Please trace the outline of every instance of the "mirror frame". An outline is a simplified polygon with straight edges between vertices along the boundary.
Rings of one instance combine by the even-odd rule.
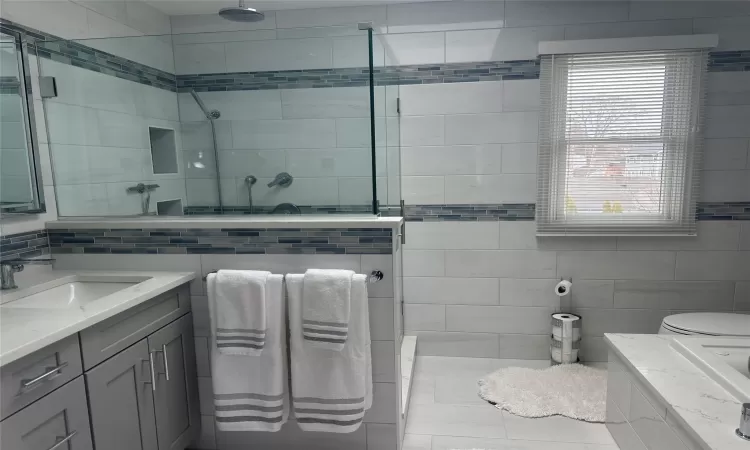
[[[0,22],[0,32],[14,38],[16,47],[20,50],[18,54],[20,74],[19,73],[20,92],[25,92],[25,95],[21,94],[23,114],[26,121],[25,131],[26,139],[33,198],[31,202],[24,205],[9,207],[0,207],[0,218],[15,215],[37,214],[46,212],[46,206],[43,189],[42,169],[41,165],[39,144],[36,127],[37,123],[34,110],[34,102],[29,61],[29,41],[34,39],[22,31],[8,27]]]

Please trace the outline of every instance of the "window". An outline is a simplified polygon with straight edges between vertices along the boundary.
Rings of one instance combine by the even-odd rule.
[[[702,122],[701,115],[707,60],[707,50],[672,50],[644,50],[622,52],[542,55],[541,75],[542,114],[540,120],[539,167],[539,192],[537,206],[538,235],[695,235],[695,215],[702,144],[701,133]]]

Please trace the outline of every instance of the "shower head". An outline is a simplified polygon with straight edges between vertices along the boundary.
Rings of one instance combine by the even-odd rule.
[[[212,120],[219,119],[221,115],[220,111],[216,110],[208,110],[204,103],[197,94],[194,89],[190,89],[189,93],[190,93],[208,120]]]
[[[239,22],[256,22],[264,20],[264,14],[253,8],[245,6],[244,0],[239,0],[239,6],[222,8],[219,12],[220,17],[230,21]]]

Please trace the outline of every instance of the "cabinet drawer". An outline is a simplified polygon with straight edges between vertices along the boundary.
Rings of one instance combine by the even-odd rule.
[[[0,422],[0,447],[4,450],[46,450],[50,449],[63,450],[93,450],[83,377],[79,377],[20,411]]]
[[[109,358],[174,320],[190,311],[189,285],[184,285],[108,319],[80,332],[84,369],[87,370]]]
[[[0,368],[0,418],[4,419],[76,377],[82,373],[82,364],[78,336],[74,335]]]

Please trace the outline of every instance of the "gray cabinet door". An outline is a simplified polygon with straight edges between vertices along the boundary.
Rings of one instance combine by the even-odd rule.
[[[5,450],[93,450],[89,424],[89,416],[86,404],[86,393],[82,377],[78,377],[69,383],[0,422],[0,449]]]
[[[198,402],[197,377],[195,357],[192,315],[188,314],[147,337],[150,351],[156,358],[157,377],[154,398],[159,450],[182,450],[194,440],[200,428],[200,414]]]
[[[145,339],[85,373],[88,390],[94,443],[97,449],[106,450],[158,450],[150,369],[149,350]]]

